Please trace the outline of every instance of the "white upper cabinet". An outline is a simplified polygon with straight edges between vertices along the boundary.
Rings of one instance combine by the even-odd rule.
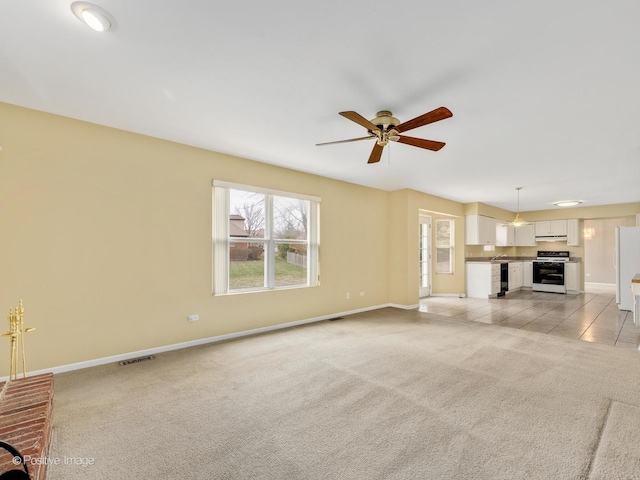
[[[567,220],[551,220],[549,221],[539,221],[535,222],[535,237],[548,237],[567,236]]]
[[[535,224],[528,224],[515,228],[515,246],[537,246],[535,235]]]
[[[580,223],[579,219],[568,219],[567,222],[567,246],[573,246],[577,247],[580,246]]]
[[[509,225],[507,221],[497,220],[496,223],[496,246],[515,246],[515,228],[513,225]]]
[[[465,220],[466,224],[465,236],[466,238],[466,245],[495,245],[496,239],[496,221],[492,218],[479,215],[468,215]]]

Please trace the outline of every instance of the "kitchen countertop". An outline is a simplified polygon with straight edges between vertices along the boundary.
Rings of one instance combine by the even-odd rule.
[[[490,257],[466,257],[465,259],[466,263],[507,263],[514,262],[531,261],[535,261],[536,257],[527,256],[525,257],[511,256],[513,257],[502,257],[492,262]],[[577,263],[581,262],[581,257],[570,257],[569,263]]]

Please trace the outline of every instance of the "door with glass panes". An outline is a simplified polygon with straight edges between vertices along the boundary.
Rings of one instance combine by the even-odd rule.
[[[420,215],[419,232],[419,296],[422,297],[430,296],[431,292],[431,230],[432,226],[431,221],[431,217],[426,215]]]

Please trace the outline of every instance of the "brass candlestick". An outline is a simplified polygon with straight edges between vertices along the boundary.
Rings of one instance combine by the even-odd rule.
[[[8,316],[9,326],[9,331],[2,335],[10,337],[10,372],[9,379],[13,380],[17,379],[18,361],[18,354],[20,349],[22,356],[23,378],[26,378],[26,356],[24,336],[27,333],[36,329],[32,327],[25,328],[24,323],[24,308],[23,301],[19,300],[19,306],[14,309],[10,307]]]

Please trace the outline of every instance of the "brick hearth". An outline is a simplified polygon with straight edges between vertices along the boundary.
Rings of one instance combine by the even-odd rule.
[[[33,460],[27,463],[32,480],[44,480],[46,476],[46,462],[40,461],[47,456],[50,442],[52,421],[53,379],[52,373],[5,382],[0,382],[0,439],[16,448],[25,456],[29,456]],[[3,453],[0,463],[0,472],[19,468],[12,464],[10,455]]]

